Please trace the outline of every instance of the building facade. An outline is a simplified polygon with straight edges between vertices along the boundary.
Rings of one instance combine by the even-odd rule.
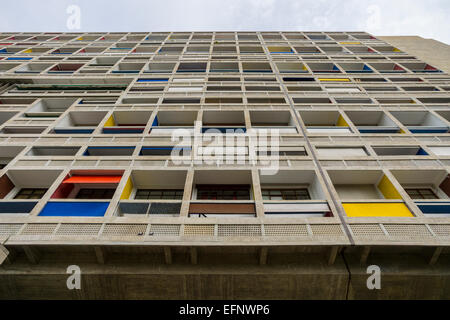
[[[149,33],[0,33],[0,297],[7,298],[175,298],[179,299],[260,298],[449,298],[450,190],[450,92],[448,49],[434,50],[432,45],[417,53],[402,50],[402,38],[378,38],[363,32],[157,32]],[[366,267],[377,264],[383,272],[383,289],[377,291],[366,288]],[[83,273],[82,290],[68,290],[66,283],[68,265],[79,265]],[[426,62],[427,48],[439,65]]]

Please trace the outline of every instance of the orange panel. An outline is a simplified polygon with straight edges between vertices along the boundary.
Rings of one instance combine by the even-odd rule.
[[[73,176],[63,181],[63,183],[99,183],[97,184],[106,183],[119,183],[121,179],[122,176]]]

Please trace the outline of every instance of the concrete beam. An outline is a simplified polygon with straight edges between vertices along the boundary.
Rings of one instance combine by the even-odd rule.
[[[9,254],[9,250],[8,250],[2,245],[0,245],[0,265],[1,265],[5,262],[7,263],[8,258]]]
[[[168,264],[172,264],[172,255],[171,248],[169,247],[164,247],[164,251],[165,263]]]
[[[259,264],[261,265],[265,265],[267,264],[268,248],[266,247],[262,247],[261,249],[260,247],[259,258]]]
[[[435,265],[437,262],[443,250],[443,247],[436,247],[429,261],[429,265]]]
[[[106,254],[105,250],[101,247],[99,246],[95,246],[94,249],[98,264],[105,264],[106,258]]]
[[[196,247],[191,247],[190,250],[190,256],[191,262],[194,266],[195,265],[198,263],[198,251]]]
[[[23,247],[26,256],[28,260],[31,264],[38,264],[41,258],[41,255],[39,251],[36,247],[26,246]]]
[[[362,249],[360,260],[360,264],[362,265],[366,265],[367,263],[368,258],[371,250],[371,247],[369,246],[364,246]]]
[[[339,246],[333,246],[330,251],[328,259],[328,265],[332,265],[334,264],[338,253],[340,248]]]

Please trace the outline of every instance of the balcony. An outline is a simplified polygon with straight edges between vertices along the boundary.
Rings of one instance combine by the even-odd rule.
[[[303,63],[285,62],[275,62],[276,66],[280,73],[308,73],[308,69],[307,68]]]
[[[139,134],[143,133],[146,126],[151,116],[152,112],[142,111],[115,111],[108,119],[105,123],[103,129],[103,134]]]
[[[63,118],[53,129],[54,133],[61,134],[87,134],[92,133],[103,119],[106,116],[107,112],[99,111],[72,111]]]
[[[120,199],[121,199],[115,215],[122,216],[167,217],[176,217],[180,215],[181,205],[181,201],[183,197],[187,172],[179,170],[133,170],[129,178]]]
[[[123,171],[107,170],[76,170],[69,173],[55,191],[52,195],[50,199],[39,214],[39,216],[70,217],[103,217],[109,205],[109,200],[113,198],[117,187],[122,177]]]
[[[182,130],[184,131],[179,131],[181,135],[183,132],[187,135],[192,135],[194,132],[194,123],[197,119],[197,111],[159,111],[153,121],[150,133],[152,135],[167,135],[171,136],[176,130]]]
[[[203,111],[202,128],[202,133],[211,134],[213,135],[219,133],[227,133],[234,134],[245,133],[246,131],[244,112],[240,111]]]
[[[193,189],[189,211],[189,217],[206,218],[219,217],[217,218],[234,217],[256,217],[256,211],[253,200],[251,186],[252,185],[251,172],[246,170],[197,170],[194,176]]]
[[[406,126],[411,133],[417,133],[421,134],[426,133],[446,133],[450,130],[448,124],[438,117],[431,113],[426,111],[392,111],[391,114],[396,118],[405,126]]]
[[[48,98],[46,99],[40,99],[34,104],[25,112],[25,116],[28,117],[38,118],[39,117],[47,117],[54,118],[58,117],[74,103],[76,99],[64,98],[66,99],[56,98],[54,99]]]
[[[413,217],[412,213],[403,201],[399,192],[389,179],[382,171],[376,170],[329,170],[328,174],[345,211],[348,217]]]
[[[296,122],[289,111],[250,111],[250,118],[252,129],[258,131],[263,130],[267,130],[268,134],[271,130],[277,130],[281,133],[290,133],[297,134]]]
[[[0,170],[4,168],[24,149],[24,147],[20,146],[2,146],[0,149]]]
[[[30,213],[40,199],[46,195],[47,191],[62,171],[56,170],[15,170],[9,170],[7,173],[0,177],[0,214],[26,214]]]
[[[401,185],[404,190],[426,217],[450,217],[450,178],[446,170],[391,170],[392,173],[396,179]]]
[[[300,116],[303,122],[307,129],[307,132],[311,134],[326,134],[330,135],[339,134],[348,134],[352,133],[351,129],[348,122],[349,122],[347,118],[337,111],[299,111]]]
[[[339,63],[339,66],[347,73],[373,73],[373,71],[370,67],[363,63]]]
[[[264,203],[264,210],[266,217],[278,218],[287,217],[299,217],[303,218],[316,217],[328,217],[332,216],[331,210],[327,202],[326,197],[323,191],[322,184],[314,170],[285,170],[277,172],[275,175],[265,175],[260,173],[260,179],[262,196]]]
[[[345,113],[357,128],[360,133],[364,134],[368,133],[373,134],[380,134],[399,133],[400,129],[394,121],[385,113],[381,111],[346,111]]]

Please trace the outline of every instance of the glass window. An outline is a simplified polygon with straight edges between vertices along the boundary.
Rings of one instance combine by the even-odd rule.
[[[25,189],[21,189],[14,198],[15,199],[41,199],[48,189],[42,188],[23,188]]]
[[[197,199],[204,200],[250,200],[250,185],[197,185]]]
[[[263,200],[311,200],[308,189],[304,188],[300,188],[302,189],[262,189],[262,194]]]
[[[405,190],[412,199],[439,199],[439,197],[434,193],[432,189],[428,188],[407,188],[409,189],[405,189]]]
[[[80,189],[76,197],[78,199],[111,199],[115,193],[115,189]]]
[[[184,190],[170,189],[166,190],[146,189],[138,189],[135,196],[135,199],[140,200],[161,199],[173,199],[180,200],[182,199]]]

